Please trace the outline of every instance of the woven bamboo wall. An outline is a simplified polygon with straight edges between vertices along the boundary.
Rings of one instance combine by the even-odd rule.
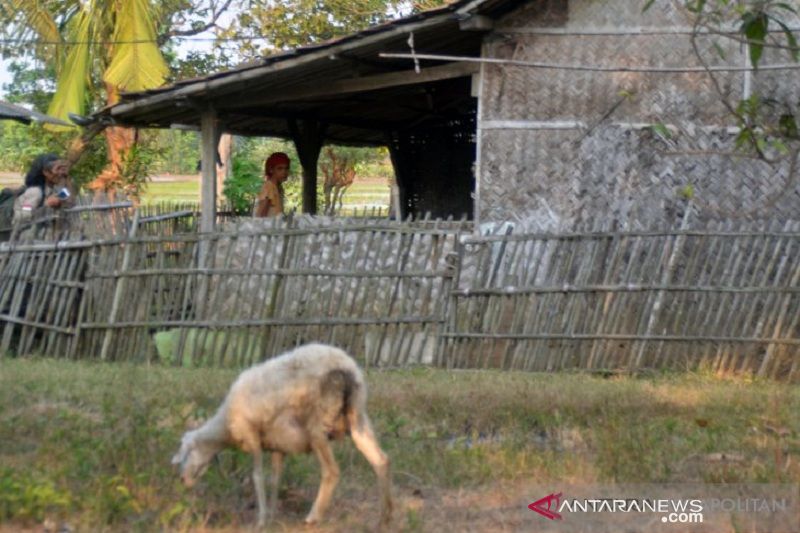
[[[735,126],[707,72],[645,73],[560,70],[486,64],[483,70],[479,132],[479,190],[477,210],[480,222],[514,220],[531,229],[563,230],[596,228],[678,228],[690,203],[695,211],[688,227],[702,227],[711,221],[749,221],[758,227],[772,220],[800,220],[800,186],[795,166],[788,155],[771,164],[734,154]],[[482,49],[484,56],[562,65],[695,68],[701,66],[686,33],[657,33],[692,29],[678,1],[657,0],[650,10],[642,14],[643,2],[628,0],[532,1],[499,22]],[[766,97],[796,105],[800,90],[800,72],[795,70],[753,73],[749,84]],[[745,53],[739,43],[702,36],[697,41],[702,57],[709,65],[746,65]],[[744,96],[745,72],[715,73],[724,97],[736,103]],[[664,139],[647,126],[654,123],[668,124],[674,133]],[[762,65],[787,61],[773,53],[766,53]],[[725,60],[719,56],[714,43],[724,48]]]

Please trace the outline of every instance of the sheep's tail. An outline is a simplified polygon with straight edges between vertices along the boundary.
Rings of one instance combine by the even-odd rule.
[[[363,381],[359,380],[357,375],[349,369],[340,369],[330,370],[322,380],[322,400],[324,404],[324,410],[331,426],[330,437],[335,439],[340,438],[350,431],[351,413],[359,410],[359,405],[364,405],[365,401],[361,398],[365,393]]]
[[[350,395],[347,401],[343,407],[343,412],[348,424],[348,431],[352,431],[354,427],[359,427],[365,423],[369,425],[369,420],[366,413],[367,397],[367,388],[363,378],[360,374],[354,377],[352,389],[349,391]]]

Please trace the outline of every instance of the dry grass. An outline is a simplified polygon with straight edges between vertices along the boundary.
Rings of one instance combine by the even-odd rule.
[[[415,370],[369,373],[370,411],[384,447],[393,459],[398,505],[395,522],[399,531],[524,530],[530,517],[525,507],[537,493],[532,487],[573,483],[688,482],[785,482],[800,479],[800,390],[796,386],[690,374],[667,374],[646,378],[605,378],[574,374],[553,375],[489,372]],[[194,492],[183,490],[168,463],[187,424],[211,415],[236,373],[228,370],[183,369],[43,360],[2,359],[0,363],[0,522],[14,529],[40,527],[45,520],[86,530],[155,530],[234,531],[254,520],[249,458],[237,452],[224,452]],[[336,446],[343,476],[328,523],[320,531],[363,531],[376,521],[374,475],[350,442]],[[313,498],[318,478],[318,467],[310,456],[290,459],[282,491],[281,514],[274,531],[297,529]]]

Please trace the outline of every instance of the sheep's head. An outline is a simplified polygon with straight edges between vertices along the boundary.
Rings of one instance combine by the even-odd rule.
[[[172,459],[172,464],[179,466],[182,481],[186,487],[191,488],[202,475],[204,474],[216,452],[198,442],[194,431],[190,431],[183,435],[180,448],[178,452]]]

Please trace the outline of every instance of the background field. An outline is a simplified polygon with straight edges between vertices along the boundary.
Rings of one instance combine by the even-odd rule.
[[[142,199],[143,204],[166,202],[182,203],[187,202],[199,202],[200,196],[200,184],[199,177],[195,175],[172,175],[170,176],[155,176],[146,186]],[[388,207],[390,190],[386,178],[358,178],[345,194],[343,204],[345,208],[357,208],[377,206]],[[12,186],[16,187],[22,183],[22,178],[19,174],[11,172],[2,172],[0,176],[0,188]],[[296,177],[292,179],[300,179]]]
[[[721,379],[701,374],[659,375],[643,378],[484,372],[417,370],[370,372],[370,412],[384,448],[392,458],[397,501],[395,525],[401,531],[493,531],[530,529],[535,518],[525,505],[542,496],[538,487],[574,483],[672,482],[796,482],[800,475],[800,388],[772,383]],[[236,373],[228,370],[186,369],[6,358],[0,364],[0,520],[0,530],[40,529],[43,523],[68,526],[82,530],[193,530],[234,531],[254,520],[254,497],[250,477],[251,460],[239,452],[225,451],[193,491],[182,488],[169,462],[187,425],[212,415]],[[343,474],[328,521],[319,531],[366,531],[377,519],[374,475],[349,441],[335,446]],[[281,493],[280,519],[271,528],[277,532],[298,528],[314,497],[319,471],[312,457],[294,457],[289,462]]]

